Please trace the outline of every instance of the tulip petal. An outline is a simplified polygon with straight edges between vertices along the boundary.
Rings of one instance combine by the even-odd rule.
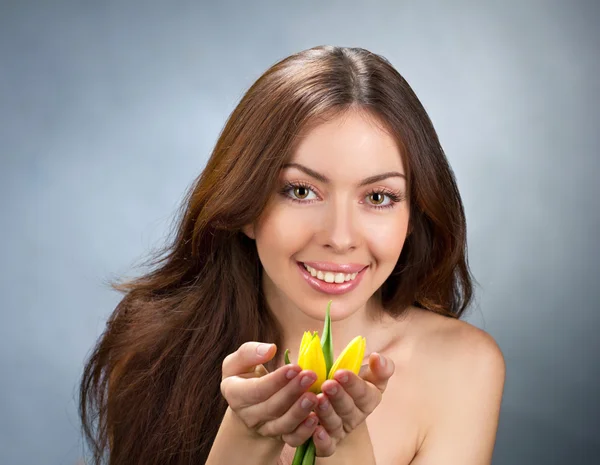
[[[326,364],[318,334],[315,332],[305,349],[299,356],[298,365],[304,370],[310,370],[315,372],[317,376],[317,380],[312,385],[309,390],[317,394],[321,392],[321,385],[326,379]]]
[[[366,339],[361,336],[356,336],[346,347],[334,363],[328,375],[327,379],[333,379],[335,372],[339,370],[349,370],[356,374],[359,372],[366,346]]]
[[[300,354],[305,350],[308,345],[308,344],[312,338],[312,336],[310,332],[309,331],[305,331],[302,338],[300,346],[299,353]]]
[[[355,367],[354,373],[357,374],[359,373],[364,356],[366,348],[366,338],[362,337],[361,345],[359,348],[358,353],[356,359],[356,363],[357,363]]]

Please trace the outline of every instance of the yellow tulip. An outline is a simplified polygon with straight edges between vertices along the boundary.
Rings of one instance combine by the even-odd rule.
[[[337,370],[348,370],[358,375],[364,355],[366,347],[366,339],[361,336],[356,336],[346,347],[334,363],[329,372],[327,379],[332,380]]]
[[[323,332],[323,339],[322,343],[317,332],[304,331],[299,350],[298,365],[304,370],[310,370],[316,373],[317,379],[309,389],[313,393],[317,394],[321,392],[321,386],[327,379],[332,379],[338,370],[348,370],[358,375],[364,355],[366,346],[366,338],[357,335],[346,347],[333,363],[333,345],[331,327],[330,310],[331,300],[328,304]],[[315,465],[315,446],[311,438],[297,448],[291,465]],[[288,348],[284,355],[285,363],[290,364]]]
[[[324,381],[334,379],[335,373],[339,370],[348,370],[358,375],[364,355],[366,347],[366,339],[361,336],[356,336],[346,347],[328,370],[326,365],[326,357],[317,331],[313,332],[305,331],[300,346],[298,361],[298,365],[304,370],[311,370],[315,372],[317,376],[317,380],[312,385],[309,390],[317,394],[321,392],[321,387]],[[286,350],[286,363],[290,363],[289,362]],[[331,337],[330,331],[328,336]]]
[[[299,352],[298,365],[304,370],[311,370],[315,372],[317,376],[317,379],[308,390],[317,394],[321,392],[321,385],[327,378],[327,372],[325,358],[321,346],[321,342],[317,332],[315,331],[312,335],[309,331],[305,331],[303,336]]]

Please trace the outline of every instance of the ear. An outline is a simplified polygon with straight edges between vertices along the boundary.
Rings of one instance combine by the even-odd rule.
[[[255,232],[253,223],[242,227],[242,232],[251,239],[255,240]]]

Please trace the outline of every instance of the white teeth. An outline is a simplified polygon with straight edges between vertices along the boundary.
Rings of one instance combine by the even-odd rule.
[[[320,270],[317,270],[305,264],[304,266],[310,274],[320,280],[330,283],[342,283],[353,280],[355,279],[358,273],[353,273],[349,274],[329,272],[328,271],[324,272]]]

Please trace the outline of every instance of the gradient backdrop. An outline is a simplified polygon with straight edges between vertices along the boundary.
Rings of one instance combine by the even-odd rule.
[[[470,264],[480,286],[468,320],[495,336],[507,360],[507,380],[493,465],[600,463],[600,392],[599,339],[600,261],[599,160],[599,5],[591,1],[417,2],[288,1],[157,2],[153,1],[53,2],[0,1],[0,284],[1,288],[0,367],[0,464],[75,464],[83,450],[76,409],[77,387],[84,361],[119,298],[104,285],[107,278],[138,273],[134,266],[163,240],[185,190],[202,169],[225,120],[245,90],[274,62],[294,52],[320,44],[364,47],[387,57],[412,86],[432,118],[457,177],[468,217]]]

